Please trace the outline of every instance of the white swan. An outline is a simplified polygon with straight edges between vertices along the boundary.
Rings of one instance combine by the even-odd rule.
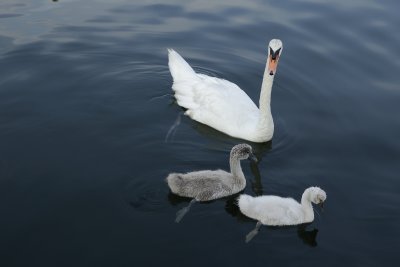
[[[189,205],[178,212],[177,215],[176,222],[179,222],[188,211],[192,204],[197,201],[209,201],[238,193],[245,188],[246,182],[245,177],[241,169],[240,160],[249,158],[256,161],[256,159],[252,152],[251,146],[244,144],[240,144],[233,147],[230,153],[230,163],[231,173],[221,170],[217,170],[213,171],[209,170],[190,172],[185,174],[177,173],[170,173],[166,179],[169,187],[173,193],[180,196],[193,198]]]
[[[207,125],[227,134],[234,137],[260,143],[271,140],[274,132],[274,125],[270,107],[271,93],[274,78],[276,73],[277,65],[283,49],[281,40],[274,39],[269,42],[268,57],[261,88],[259,109],[244,91],[235,84],[226,80],[195,73],[189,65],[176,51],[169,49],[169,67],[173,80],[173,84],[172,88],[175,92],[175,96],[179,105],[188,110],[184,113],[194,120]]]
[[[318,187],[310,187],[305,190],[301,199],[301,204],[291,198],[284,198],[276,196],[264,196],[254,197],[244,194],[239,196],[238,201],[238,205],[241,212],[245,215],[258,221],[256,228],[247,235],[246,242],[250,241],[258,232],[259,227],[263,224],[273,226],[294,225],[312,222],[314,219],[314,213],[312,203],[318,204],[322,205],[326,198],[326,193]]]

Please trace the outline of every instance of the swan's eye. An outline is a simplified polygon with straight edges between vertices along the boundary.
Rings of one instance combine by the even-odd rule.
[[[270,54],[273,55],[274,53],[271,47],[270,48]]]

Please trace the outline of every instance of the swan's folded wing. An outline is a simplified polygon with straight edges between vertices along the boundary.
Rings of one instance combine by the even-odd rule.
[[[235,84],[226,80],[208,76],[201,74],[197,74],[198,79],[187,81],[174,82],[173,87],[177,101],[179,105],[188,109],[186,114],[193,119],[234,136],[236,135],[236,131],[245,131],[247,127],[252,128],[258,119],[259,111],[257,107],[244,91]]]
[[[302,215],[299,209],[290,207],[286,210],[286,220],[285,224],[290,225],[301,223],[302,219]]]

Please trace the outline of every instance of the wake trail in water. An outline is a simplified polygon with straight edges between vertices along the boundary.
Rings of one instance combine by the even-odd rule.
[[[319,219],[321,217],[317,210],[315,209],[313,209],[314,211],[318,216]]]
[[[150,102],[151,102],[155,100],[161,99],[166,97],[170,97],[174,95],[169,94],[166,94],[162,95],[153,97],[147,101]]]
[[[171,141],[175,134],[178,126],[180,125],[181,121],[181,116],[183,112],[180,112],[178,115],[178,116],[174,123],[170,128],[165,138],[165,142],[168,143],[170,141]]]

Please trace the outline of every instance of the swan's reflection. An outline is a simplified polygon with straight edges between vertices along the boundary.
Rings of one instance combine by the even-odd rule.
[[[297,233],[300,239],[306,244],[312,247],[316,247],[317,245],[316,238],[318,233],[318,229],[314,228],[311,230],[306,231],[307,226],[311,224],[312,223],[307,223],[309,224],[304,224],[297,226]]]
[[[199,133],[206,138],[215,141],[220,144],[227,144],[231,147],[236,144],[242,143],[246,143],[252,146],[254,154],[255,153],[259,155],[257,156],[262,156],[265,152],[271,149],[272,140],[264,143],[256,143],[245,140],[232,137],[227,135],[204,124],[191,120],[192,127]]]
[[[254,180],[250,179],[250,176],[248,179],[251,185],[251,189],[256,197],[257,196],[263,195],[263,188],[261,179],[261,175],[258,166],[258,164],[252,162],[250,166],[252,174],[253,174],[254,178]]]

